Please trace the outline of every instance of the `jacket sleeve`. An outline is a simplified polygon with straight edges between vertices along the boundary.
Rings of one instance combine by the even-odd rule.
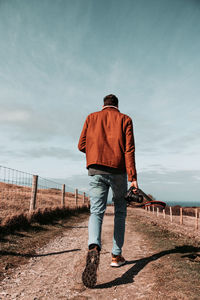
[[[133,127],[132,120],[129,118],[127,122],[126,128],[125,131],[125,157],[126,169],[128,176],[128,181],[133,182],[131,181],[137,180],[137,176],[135,158],[135,144],[134,140]]]
[[[88,124],[88,118],[87,118],[83,126],[83,128],[79,139],[78,148],[81,152],[86,153],[86,139]]]

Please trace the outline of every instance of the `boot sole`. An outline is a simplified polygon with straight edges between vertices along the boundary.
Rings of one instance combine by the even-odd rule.
[[[89,288],[93,288],[96,284],[97,280],[97,270],[99,263],[99,255],[96,250],[88,252],[88,253],[86,261],[86,266],[82,274],[82,281],[85,286]]]

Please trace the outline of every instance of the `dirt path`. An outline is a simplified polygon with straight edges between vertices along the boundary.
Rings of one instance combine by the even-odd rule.
[[[41,249],[38,250],[36,257],[30,259],[29,263],[18,268],[11,277],[7,277],[1,282],[0,291],[0,299],[21,299],[25,300],[54,299],[111,299],[115,300],[128,299],[189,299],[184,297],[176,298],[171,298],[160,295],[155,289],[157,272],[155,269],[160,267],[160,262],[155,256],[155,263],[152,255],[155,253],[148,240],[140,233],[134,229],[131,218],[127,217],[127,228],[123,255],[124,255],[128,262],[126,265],[120,268],[114,269],[109,266],[111,257],[110,252],[112,248],[113,214],[112,216],[113,207],[109,207],[105,216],[102,235],[103,247],[101,253],[100,263],[97,286],[93,289],[88,289],[83,286],[81,280],[81,274],[84,267],[87,250],[87,220],[75,226],[70,230],[64,231],[62,237],[58,237]]]

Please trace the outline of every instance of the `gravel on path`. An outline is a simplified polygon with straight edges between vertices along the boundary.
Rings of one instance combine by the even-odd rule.
[[[62,236],[57,237],[45,246],[37,251],[37,256],[30,259],[28,263],[17,268],[13,275],[4,279],[1,283],[0,290],[0,300],[18,299],[29,300],[50,299],[111,299],[115,300],[128,299],[155,299],[153,288],[155,283],[155,276],[150,263],[138,266],[137,261],[154,254],[148,241],[140,234],[129,225],[129,218],[127,218],[127,223],[124,248],[123,249],[123,254],[127,261],[127,264],[119,268],[110,268],[114,217],[113,214],[113,207],[108,207],[104,219],[102,237],[102,248],[98,273],[97,286],[93,289],[88,289],[84,287],[81,280],[81,276],[85,263],[87,251],[87,227],[88,219],[74,226],[71,230],[67,230],[63,232]]]

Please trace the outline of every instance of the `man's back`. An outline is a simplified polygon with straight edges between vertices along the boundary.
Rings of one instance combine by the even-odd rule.
[[[86,153],[87,164],[87,168],[91,165],[100,165],[118,169],[124,172],[131,173],[132,178],[135,175],[134,164],[135,159],[134,154],[135,149],[134,146],[133,134],[132,121],[130,117],[124,114],[120,113],[116,107],[109,106],[105,106],[101,111],[90,114],[87,118],[84,125],[79,142],[79,150]],[[131,172],[127,171],[127,166],[129,170],[131,165]]]

